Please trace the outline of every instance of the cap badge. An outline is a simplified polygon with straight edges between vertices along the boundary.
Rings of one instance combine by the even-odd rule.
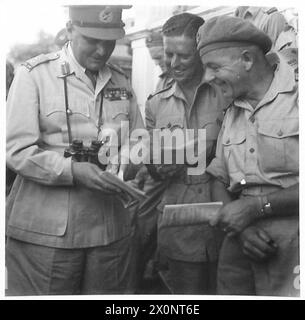
[[[99,20],[104,23],[111,23],[113,20],[113,12],[112,12],[110,7],[107,7],[99,13]]]

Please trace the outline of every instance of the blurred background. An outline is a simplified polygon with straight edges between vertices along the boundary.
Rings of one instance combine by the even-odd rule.
[[[162,62],[162,37],[160,32],[163,24],[170,16],[184,12],[190,12],[202,16],[205,20],[223,14],[234,15],[237,7],[231,6],[170,5],[157,6],[143,3],[143,5],[135,4],[131,9],[123,10],[123,18],[125,25],[126,35],[124,39],[118,41],[116,48],[111,58],[111,62],[120,66],[129,76],[136,94],[141,112],[144,112],[145,102],[149,94],[154,91],[163,67]],[[4,9],[8,14],[3,14],[2,24],[7,31],[1,45],[5,48],[7,62],[11,63],[14,68],[26,60],[39,54],[59,50],[66,41],[64,29],[68,18],[68,9],[62,5],[61,1],[39,1],[32,5],[30,1],[17,1],[6,1]],[[296,9],[287,7],[288,8],[277,8],[284,16],[289,24],[297,31],[298,18]]]

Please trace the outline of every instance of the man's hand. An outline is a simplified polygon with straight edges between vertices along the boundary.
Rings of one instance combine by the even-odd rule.
[[[91,189],[100,191],[106,194],[116,194],[121,192],[120,189],[113,186],[103,179],[104,172],[99,167],[94,164],[86,162],[72,162],[72,171],[73,177],[75,184]]]
[[[251,226],[243,230],[239,236],[239,238],[243,249],[243,253],[252,259],[257,261],[264,260],[275,254],[277,249],[277,246],[266,232],[262,229],[255,226]]]
[[[253,222],[257,217],[261,205],[259,199],[255,197],[246,197],[228,203],[221,208],[216,216],[210,222],[211,226],[217,226],[221,228],[228,233],[228,236],[233,236],[239,233]]]
[[[158,165],[156,166],[157,172],[160,176],[163,179],[170,178],[172,177],[181,170],[183,169],[183,165],[171,164],[161,164],[163,165]]]

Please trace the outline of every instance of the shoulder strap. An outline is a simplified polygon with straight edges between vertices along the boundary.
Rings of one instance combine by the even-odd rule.
[[[60,55],[57,53],[51,53],[47,54],[42,54],[28,60],[21,64],[21,65],[25,66],[28,70],[28,71],[32,71],[35,67],[46,62],[58,59]]]
[[[172,88],[172,85],[169,85],[169,86],[161,90],[160,90],[153,94],[150,94],[147,99],[148,100],[149,100],[155,96],[168,90]]]
[[[271,15],[273,13],[278,11],[276,7],[271,7],[270,9],[265,12],[269,15]]]

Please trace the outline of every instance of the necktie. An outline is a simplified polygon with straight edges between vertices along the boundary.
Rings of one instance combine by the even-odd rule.
[[[92,83],[94,88],[95,88],[96,84],[97,74],[98,74],[97,70],[96,72],[91,71],[88,69],[86,69],[85,74],[88,76]]]

